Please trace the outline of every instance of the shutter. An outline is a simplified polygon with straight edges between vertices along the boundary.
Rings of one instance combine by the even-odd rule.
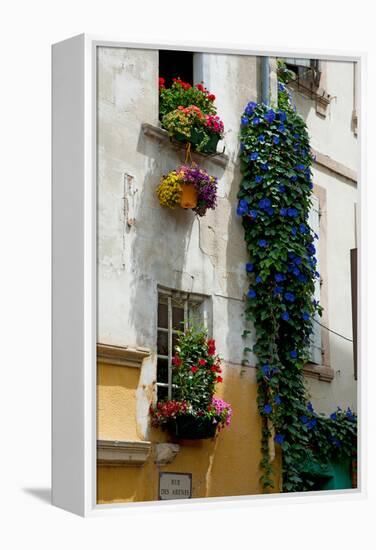
[[[311,344],[309,352],[309,361],[316,364],[322,364],[322,346],[321,327],[319,323],[321,322],[321,318],[316,312],[312,326],[313,332],[311,336]],[[319,199],[314,195],[311,196],[312,204],[309,214],[308,222],[312,230],[320,237],[320,220]],[[315,279],[315,287],[314,298],[318,301],[320,301],[320,279]],[[316,246],[316,252],[317,264],[316,269],[320,274],[320,262],[318,246]]]

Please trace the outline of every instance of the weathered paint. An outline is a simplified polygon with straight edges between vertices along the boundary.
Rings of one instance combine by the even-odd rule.
[[[231,425],[220,432],[214,440],[178,441],[180,449],[172,463],[161,466],[155,464],[155,444],[161,441],[173,441],[162,429],[150,428],[147,439],[153,443],[151,456],[143,466],[98,466],[97,493],[99,503],[130,501],[148,501],[158,499],[158,483],[160,471],[192,473],[192,498],[257,494],[262,492],[259,482],[260,440],[260,419],[256,405],[257,388],[254,369],[243,369],[226,364],[223,370],[224,382],[218,386],[218,396],[232,403],[234,412]],[[140,373],[139,369],[99,364],[98,421],[99,438],[103,437],[117,439],[138,439],[140,435],[135,432],[134,416],[136,393],[135,381]],[[280,457],[277,453],[274,463],[277,472],[275,487],[277,493],[280,489]]]

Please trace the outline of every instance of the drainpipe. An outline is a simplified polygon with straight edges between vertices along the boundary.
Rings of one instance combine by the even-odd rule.
[[[261,99],[264,104],[269,105],[270,86],[269,81],[269,56],[262,56],[261,59]]]

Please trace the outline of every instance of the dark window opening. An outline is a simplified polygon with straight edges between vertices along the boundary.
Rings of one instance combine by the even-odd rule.
[[[193,53],[184,51],[163,50],[159,50],[159,77],[164,77],[166,88],[172,85],[173,78],[178,78],[193,85]]]

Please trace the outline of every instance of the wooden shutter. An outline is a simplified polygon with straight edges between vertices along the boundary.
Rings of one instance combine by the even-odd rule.
[[[313,332],[311,336],[311,343],[309,357],[309,361],[318,365],[322,364],[322,345],[321,326],[317,323],[321,323],[321,317],[316,313],[312,326]],[[312,194],[312,206],[309,213],[309,217],[308,221],[311,228],[320,238],[320,211],[319,198]],[[320,280],[316,278],[315,285],[315,289],[314,298],[318,301],[320,301]],[[318,240],[315,240],[317,264],[316,269],[320,274],[320,262]]]

